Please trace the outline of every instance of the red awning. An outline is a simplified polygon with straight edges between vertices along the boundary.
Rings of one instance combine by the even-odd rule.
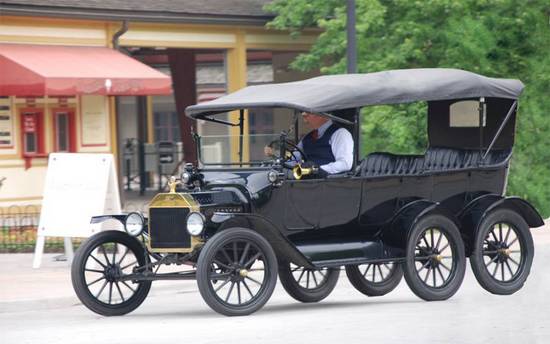
[[[10,44],[0,44],[0,96],[63,96],[89,94],[104,95],[166,95],[172,93],[170,77],[134,59],[114,50],[101,47],[55,46],[49,46]]]

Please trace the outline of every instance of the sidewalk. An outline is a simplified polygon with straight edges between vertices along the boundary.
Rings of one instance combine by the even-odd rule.
[[[33,254],[0,254],[0,264],[1,268],[0,279],[0,313],[5,313],[73,306],[80,304],[72,288],[69,265],[65,262],[54,261],[54,257],[60,254],[44,254],[41,269],[32,269]],[[196,281],[158,281],[153,283],[153,287],[150,296],[167,293],[197,292]],[[550,245],[550,223],[544,227],[532,230],[536,249]]]
[[[1,268],[0,279],[0,313],[6,313],[56,308],[79,305],[80,303],[72,287],[70,272],[70,267],[67,262],[53,260],[58,254],[44,254],[41,267],[37,269],[32,269],[33,254],[29,253],[22,254],[0,254],[0,264]],[[196,281],[155,281],[149,296],[154,296],[159,294],[181,292],[197,292]]]

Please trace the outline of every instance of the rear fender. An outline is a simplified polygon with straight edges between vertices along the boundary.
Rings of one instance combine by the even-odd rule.
[[[261,216],[253,214],[223,214],[215,218],[216,222],[221,223],[218,232],[229,228],[240,227],[251,229],[264,237],[270,243],[276,254],[279,262],[291,262],[297,265],[309,268],[313,268],[312,263],[284,236],[281,233],[269,220]]]
[[[463,209],[459,215],[460,227],[466,250],[466,255],[470,256],[473,248],[473,244],[480,225],[484,218],[493,211],[500,208],[506,208],[514,211],[524,218],[528,225],[532,228],[540,227],[544,225],[544,221],[535,208],[528,202],[518,197],[504,197],[500,195],[492,194],[488,194],[479,197],[473,200]]]
[[[447,209],[439,203],[426,200],[417,200],[406,205],[401,209],[399,210],[390,223],[382,232],[382,239],[385,244],[405,250],[410,233],[416,223],[425,216],[432,214],[437,214],[442,215],[448,218],[458,226],[458,222],[455,216]]]
[[[486,213],[487,213],[497,208],[507,208],[515,211],[523,217],[529,226],[531,228],[535,228],[540,227],[544,225],[544,221],[541,216],[535,208],[527,201],[519,197],[511,196],[502,199],[494,203],[487,209]]]

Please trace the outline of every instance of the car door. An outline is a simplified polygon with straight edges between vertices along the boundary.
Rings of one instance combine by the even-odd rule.
[[[320,181],[322,188],[322,195],[320,199],[320,207],[321,208],[319,229],[325,229],[355,223],[359,213],[361,202],[361,179],[349,176],[335,176]]]
[[[322,180],[316,179],[305,179],[303,180],[288,180],[283,184],[286,192],[285,216],[284,223],[286,229],[290,231],[300,231],[318,228],[319,224],[320,209],[322,194]]]

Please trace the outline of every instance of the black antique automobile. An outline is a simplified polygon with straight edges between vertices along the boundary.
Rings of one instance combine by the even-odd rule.
[[[269,299],[279,278],[286,291],[300,302],[317,302],[328,296],[335,287],[342,267],[354,288],[369,296],[381,296],[393,290],[404,276],[411,290],[422,299],[430,301],[447,299],[454,295],[463,281],[467,257],[479,283],[490,293],[504,295],[518,291],[527,280],[535,251],[529,228],[543,226],[543,220],[534,207],[521,198],[505,196],[514,139],[518,99],[524,85],[518,80],[490,78],[455,69],[411,69],[365,74],[323,76],[297,82],[252,86],[209,102],[187,107],[186,112],[191,118],[240,128],[238,161],[226,163],[187,165],[179,180],[173,177],[169,192],[158,194],[151,200],[147,218],[138,213],[93,217],[92,223],[115,219],[124,225],[125,231],[103,231],[88,239],[77,251],[72,268],[72,282],[77,295],[89,309],[103,315],[120,315],[132,311],[144,301],[154,280],[196,279],[203,299],[213,310],[226,315],[247,315],[260,309]],[[261,108],[284,108],[293,110],[297,119],[300,111],[313,112],[329,118],[351,131],[355,141],[354,165],[350,171],[321,178],[307,174],[312,171],[295,162],[296,136],[283,131],[278,137],[279,157],[258,162],[243,160],[243,126],[246,111]],[[428,146],[423,155],[397,155],[384,152],[372,153],[359,159],[359,109],[368,105],[408,103],[427,102]],[[231,111],[240,113],[236,122],[222,115]],[[173,265],[169,272],[158,272],[162,265]],[[368,112],[361,119],[369,121]]]

